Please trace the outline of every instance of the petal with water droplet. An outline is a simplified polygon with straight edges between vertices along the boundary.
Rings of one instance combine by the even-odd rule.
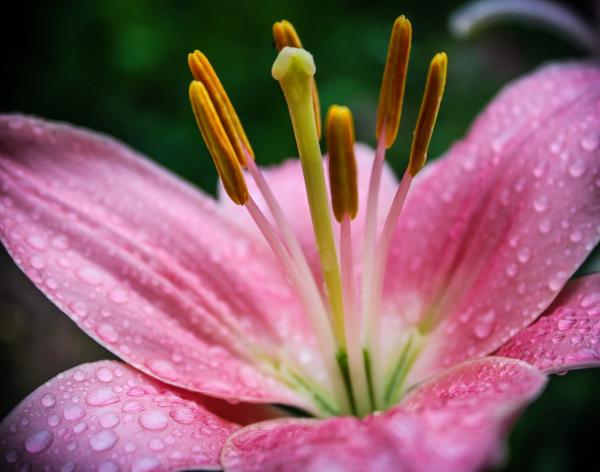
[[[78,129],[23,116],[0,116],[0,193],[13,201],[11,212],[0,212],[0,239],[37,286],[84,330],[116,355],[148,374],[184,388],[226,398],[292,404],[311,409],[309,402],[256,367],[251,352],[273,353],[284,343],[291,353],[298,351],[289,345],[310,348],[312,336],[299,301],[268,249],[222,217],[217,203],[114,140]],[[239,347],[250,346],[242,356]]]
[[[545,67],[507,87],[481,114],[464,140],[452,147],[448,154],[417,177],[401,216],[388,265],[385,296],[389,313],[405,313],[407,306],[417,306],[420,317],[434,319],[439,323],[413,372],[413,382],[464,359],[485,355],[497,349],[517,331],[526,327],[544,311],[600,239],[600,188],[593,183],[600,172],[600,147],[581,146],[581,140],[600,129],[600,69],[597,65],[572,63]],[[493,325],[477,326],[492,311],[496,312]],[[471,323],[458,323],[460,316],[468,310],[472,310]],[[465,172],[462,160],[475,158],[473,170]],[[445,202],[442,196],[450,188],[454,189],[452,200]],[[549,148],[560,137],[560,149],[554,154]],[[536,169],[544,163],[543,178],[535,178]],[[458,326],[451,336],[446,335],[447,326]],[[520,106],[517,114],[510,112],[515,103]],[[421,264],[412,265],[417,254]]]
[[[148,458],[152,456],[160,470],[219,467],[219,452],[226,437],[238,428],[238,424],[223,419],[216,411],[221,411],[234,421],[239,412],[240,423],[246,424],[248,417],[246,406],[236,406],[184,391],[164,384],[130,367],[115,361],[102,361],[83,365],[61,374],[37,389],[19,404],[0,424],[0,470],[19,470],[27,462],[39,471],[46,467],[59,471],[64,464],[72,464],[75,470],[119,470],[142,469]],[[135,387],[146,393],[134,399],[142,408],[124,408],[131,399],[125,392]],[[270,413],[262,416],[262,406],[256,406],[253,420],[273,417]],[[86,382],[73,381],[76,372],[85,374]],[[90,398],[94,400],[72,404],[74,398]]]
[[[475,361],[469,361],[441,374],[418,388],[399,405],[388,412],[361,420],[349,417],[335,418],[322,421],[290,419],[259,423],[239,430],[228,439],[223,449],[222,457],[224,469],[232,472],[342,470],[348,472],[360,472],[368,470],[424,470],[453,472],[484,469],[495,461],[507,427],[521,409],[539,393],[545,384],[545,376],[534,368],[520,361],[498,358],[486,358]]]
[[[539,319],[518,334],[498,350],[498,355],[521,359],[547,372],[555,373],[580,368],[600,366],[600,273],[579,278],[569,283],[554,302]]]

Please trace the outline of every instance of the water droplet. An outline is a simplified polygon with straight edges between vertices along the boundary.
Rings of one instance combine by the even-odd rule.
[[[119,424],[120,420],[119,415],[114,412],[108,412],[101,417],[100,421],[100,425],[104,428],[112,428]]]
[[[33,268],[39,270],[43,269],[45,266],[45,262],[43,257],[39,255],[35,255],[30,258],[30,263]]]
[[[165,413],[160,410],[154,410],[147,411],[140,415],[139,420],[140,424],[146,429],[151,430],[162,430],[166,428],[168,424],[168,417]]]
[[[558,323],[558,328],[560,331],[564,331],[568,330],[574,326],[575,322],[575,320],[571,319],[560,319]]]
[[[50,407],[54,405],[55,403],[55,398],[52,394],[48,393],[44,395],[43,395],[40,401],[42,405],[46,407]]]
[[[506,269],[506,273],[510,278],[515,277],[518,272],[518,269],[516,265],[514,264],[509,264]]]
[[[27,236],[26,242],[33,248],[42,251],[46,249],[47,245],[46,240],[39,236],[33,235],[28,237]]]
[[[84,432],[88,427],[87,423],[86,423],[84,421],[77,423],[73,428],[73,432],[77,434]]]
[[[596,303],[600,303],[600,293],[596,293],[592,294],[589,294],[584,297],[581,301],[581,305],[584,309]]]
[[[524,264],[528,262],[530,258],[530,249],[526,247],[524,247],[518,252],[517,257],[518,261]]]
[[[109,368],[105,367],[101,367],[96,370],[96,378],[101,381],[104,382],[109,382],[113,380],[113,373]]]
[[[102,283],[103,277],[99,271],[92,267],[84,267],[77,271],[77,274],[81,280],[91,285],[98,285]]]
[[[74,313],[78,316],[82,318],[86,317],[88,313],[88,309],[87,305],[83,302],[82,301],[73,302],[70,306]]]
[[[117,342],[119,338],[119,335],[115,328],[110,324],[106,323],[103,323],[96,328],[96,332],[101,339],[106,342],[111,344]]]
[[[568,169],[569,175],[571,175],[571,177],[576,178],[580,177],[584,174],[585,170],[585,163],[582,159],[578,159],[570,165]]]
[[[47,421],[49,426],[54,427],[58,426],[59,422],[60,424],[60,419],[58,415],[53,415],[49,417]]]
[[[56,236],[52,239],[51,244],[54,248],[61,250],[66,250],[68,247],[68,239],[67,237],[62,235],[57,235],[59,236]]]
[[[125,303],[128,299],[128,292],[120,288],[116,288],[118,289],[113,289],[109,294],[109,296],[110,300],[117,304],[121,304]]]
[[[577,334],[571,337],[571,344],[575,345],[580,343],[583,339],[584,338],[580,335]]]
[[[564,284],[566,279],[566,275],[564,272],[560,271],[551,278],[548,284],[548,287],[553,291],[559,290]]]
[[[593,132],[583,137],[580,143],[581,147],[586,151],[591,152],[597,149],[600,144],[600,134],[597,132]]]
[[[85,411],[80,406],[76,405],[73,405],[66,407],[63,412],[63,415],[66,420],[73,421],[77,420],[81,418],[85,415]]]
[[[534,210],[541,213],[545,211],[548,207],[548,201],[547,197],[543,196],[540,196],[534,201],[533,206]]]
[[[165,447],[165,443],[159,438],[154,438],[148,443],[148,447],[150,450],[157,451],[163,450]]]
[[[580,230],[576,230],[570,234],[569,238],[571,242],[578,242],[582,240],[583,239],[583,235],[581,231]]]
[[[101,388],[89,393],[86,398],[87,403],[92,406],[104,406],[115,403],[119,401],[118,397],[112,389],[105,387],[106,388]]]
[[[60,472],[73,472],[76,468],[76,463],[70,461],[63,464],[63,465],[60,470]]]
[[[552,223],[551,225],[551,221],[549,218],[544,218],[539,224],[538,226],[538,230],[543,234],[548,234],[551,229]]]
[[[84,380],[85,378],[85,374],[84,372],[80,370],[76,370],[73,375],[74,380],[78,382],[80,382]]]
[[[154,359],[147,362],[147,367],[155,374],[168,380],[173,380],[177,379],[177,373],[173,365],[168,361],[160,359]]]
[[[160,467],[160,462],[156,458],[152,457],[144,457],[135,462],[132,467],[131,472],[152,472],[158,470]]]
[[[195,421],[195,415],[193,410],[186,407],[182,407],[177,409],[170,412],[170,416],[177,422],[183,424],[189,424]]]
[[[7,451],[5,455],[5,460],[10,464],[16,463],[18,461],[19,457],[18,451],[12,449],[8,451]]]
[[[140,402],[136,400],[129,400],[125,402],[124,402],[122,406],[122,411],[125,412],[129,413],[140,412],[144,410],[145,409],[141,402]]]
[[[115,432],[111,430],[103,430],[98,432],[91,436],[89,443],[92,450],[97,451],[104,451],[109,449],[115,445],[119,438]]]
[[[98,472],[119,472],[120,468],[118,464],[114,462],[109,460],[100,464],[98,467]]]
[[[25,441],[25,446],[26,450],[30,453],[37,453],[41,452],[49,447],[53,440],[53,436],[52,433],[46,430],[40,430],[27,437]]]
[[[491,334],[495,321],[495,312],[492,310],[479,317],[478,318],[474,329],[474,333],[477,338],[482,339],[486,338]]]

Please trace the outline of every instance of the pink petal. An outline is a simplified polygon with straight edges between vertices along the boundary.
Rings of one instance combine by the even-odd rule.
[[[314,239],[314,235],[300,162],[298,159],[290,159],[281,164],[263,169],[264,175],[306,254],[310,264],[314,268],[319,268],[319,260]],[[356,218],[352,223],[353,241],[357,264],[362,260],[360,251],[365,221],[367,193],[374,151],[366,145],[358,144],[354,148],[357,164],[359,199],[359,211]],[[244,210],[232,203],[230,199],[221,190],[220,200],[228,215],[241,226],[262,240],[259,232]],[[388,207],[393,197],[397,183],[391,167],[385,165],[382,179],[381,201],[384,209]],[[271,216],[252,179],[248,177],[247,180],[250,192],[266,215]],[[327,173],[327,165],[324,159],[324,168]],[[334,224],[336,232],[340,229]]]
[[[227,471],[304,471],[343,470],[348,472],[372,470],[383,471],[461,471],[478,470],[498,459],[499,443],[509,424],[521,408],[540,392],[545,383],[545,376],[525,363],[501,358],[487,358],[462,364],[418,388],[399,406],[385,414],[372,416],[362,420],[346,417],[323,421],[301,420],[282,420],[259,423],[239,430],[230,437],[223,448],[222,461]]]
[[[113,361],[101,361],[82,365],[64,372],[37,389],[18,405],[0,424],[0,470],[17,470],[95,470],[102,472],[125,470],[139,471],[170,470],[195,467],[204,468],[219,468],[219,454],[224,441],[238,426],[215,415],[203,405],[203,397],[175,389],[153,379],[124,364]]]
[[[463,141],[455,145],[443,159],[424,172],[411,193],[397,230],[388,269],[386,295],[392,310],[413,321],[433,313],[441,321],[422,359],[419,378],[460,361],[492,352],[535,319],[546,308],[600,239],[600,69],[593,64],[567,64],[546,67],[508,87],[484,112]]]
[[[497,355],[521,359],[547,372],[558,372],[587,367],[596,367],[600,365],[600,273],[577,279],[567,285],[560,295],[542,316],[531,325],[522,331],[500,348]]]
[[[263,402],[283,402],[306,406],[302,399],[254,366],[255,358],[247,350],[258,352],[266,358],[284,344],[293,352],[309,348],[312,341],[297,298],[282,275],[277,264],[265,248],[225,221],[218,213],[216,203],[122,145],[103,136],[66,126],[18,116],[0,116],[0,238],[19,266],[44,293],[90,335],[121,358],[142,371],[168,383],[215,396]]]

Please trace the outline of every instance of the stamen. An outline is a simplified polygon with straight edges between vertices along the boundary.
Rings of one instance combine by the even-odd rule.
[[[400,122],[411,44],[412,29],[410,21],[403,16],[399,16],[395,21],[390,39],[378,105],[376,128],[376,138],[380,140],[385,127],[385,142],[387,148],[391,147],[396,138]]]
[[[352,114],[348,108],[335,105],[329,108],[326,121],[327,142],[328,148],[330,187],[333,211],[337,221],[341,222],[346,214],[352,219],[356,216],[358,209],[357,173],[354,152],[354,127]]]
[[[356,294],[355,289],[352,251],[351,221],[356,215],[358,207],[357,172],[354,151],[354,128],[352,114],[348,108],[335,105],[329,108],[326,121],[326,133],[328,149],[330,187],[334,214],[340,225],[340,253],[345,313],[345,321],[349,376],[354,395],[356,409],[359,416],[365,416],[370,410],[370,405],[366,374],[362,354],[361,326],[360,313],[356,308]]]
[[[188,63],[191,71],[195,79],[204,85],[219,117],[222,125],[225,130],[237,158],[242,167],[246,167],[247,163],[247,155],[254,160],[254,154],[238,117],[224,89],[206,56],[199,51],[196,51],[188,55]]]
[[[373,368],[376,384],[380,386],[383,382],[380,358],[379,339],[381,335],[380,328],[379,301],[381,297],[386,265],[394,232],[414,176],[424,166],[430,141],[443,94],[445,84],[447,65],[447,57],[445,53],[437,53],[431,62],[421,108],[414,133],[409,164],[398,187],[383,228],[380,240],[377,249],[373,273],[371,280],[371,289],[368,293],[371,297],[367,304],[370,315],[369,340],[369,346],[372,350]],[[380,406],[382,399],[378,395],[377,400]]]
[[[284,47],[291,47],[299,49],[303,47],[300,39],[293,25],[286,20],[282,20],[273,24],[273,35],[276,49],[279,53]],[[317,89],[316,82],[313,77],[312,82],[312,92],[313,108],[315,116],[315,121],[317,129],[317,133],[319,140],[321,137],[321,117],[319,96]]]
[[[200,81],[192,81],[189,90],[189,96],[199,129],[208,148],[227,193],[234,203],[242,205],[248,201],[248,191],[239,161],[236,156],[234,149],[205,86]]]
[[[444,91],[447,73],[447,58],[446,54],[442,52],[435,55],[430,64],[426,85],[417,122],[414,133],[411,149],[408,172],[414,177],[420,169],[424,166],[427,156],[427,152],[430,142],[443,95]]]

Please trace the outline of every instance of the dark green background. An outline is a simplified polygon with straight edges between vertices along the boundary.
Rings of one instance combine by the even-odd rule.
[[[13,13],[3,12],[0,111],[20,111],[93,128],[121,139],[210,193],[215,191],[216,173],[196,129],[186,93],[190,77],[186,62],[187,53],[198,47],[210,58],[237,109],[260,162],[273,164],[296,152],[284,100],[277,84],[269,73],[275,54],[270,33],[273,21],[285,18],[295,23],[305,45],[315,56],[319,89],[323,108],[335,103],[350,105],[355,115],[358,139],[373,144],[374,115],[390,27],[395,17],[404,12],[413,22],[414,42],[400,137],[388,157],[397,171],[403,167],[429,60],[439,49],[449,53],[448,88],[429,155],[436,156],[462,135],[478,112],[504,84],[544,62],[584,56],[582,52],[552,34],[532,27],[507,25],[485,32],[472,41],[452,39],[447,27],[448,16],[461,2],[398,1],[389,3],[316,0],[286,2],[274,0],[239,4],[223,1],[72,1],[12,3]],[[0,417],[41,382],[83,361],[109,357],[45,299],[1,251],[0,258],[0,366],[3,386],[0,390]],[[600,416],[600,371],[588,370],[553,378],[544,394],[523,416],[510,438],[510,456],[505,470],[572,471],[596,460],[590,439],[596,438]],[[575,2],[576,8],[589,15],[584,2]]]

